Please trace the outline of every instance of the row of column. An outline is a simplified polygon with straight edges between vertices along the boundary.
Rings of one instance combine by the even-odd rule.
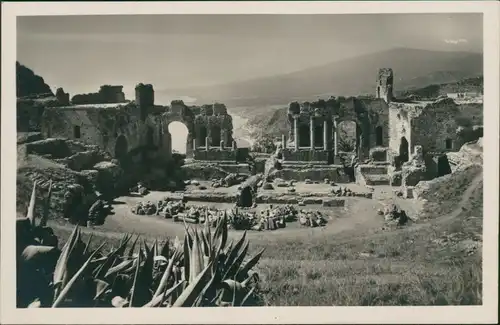
[[[300,140],[298,126],[298,118],[297,115],[294,119],[294,149],[297,150],[299,149],[299,142]],[[314,120],[311,116],[310,123],[310,149],[313,150],[315,149],[314,142],[315,144]],[[328,127],[327,122],[328,121],[324,120],[323,131],[323,150],[328,150]],[[334,133],[334,151],[336,154],[337,150],[338,133],[337,126],[337,121],[335,117],[333,121]],[[282,137],[282,141],[284,144],[284,134]]]
[[[210,144],[210,139],[211,138],[207,137],[205,139],[205,150],[208,151],[210,147],[209,142]],[[198,148],[196,139],[193,139],[193,150],[195,150],[195,152]],[[223,150],[225,149],[225,142],[226,141],[222,140],[220,142],[220,149]],[[233,139],[231,149],[234,150],[236,149],[236,143]]]

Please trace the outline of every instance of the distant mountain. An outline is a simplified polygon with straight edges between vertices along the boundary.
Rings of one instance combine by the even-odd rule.
[[[444,52],[404,48],[397,48],[381,52],[364,55],[286,74],[213,86],[197,87],[189,89],[173,89],[157,90],[158,96],[188,96],[196,98],[198,103],[216,101],[220,101],[229,106],[256,106],[284,104],[294,100],[312,100],[318,97],[326,97],[332,95],[352,96],[374,93],[377,72],[379,68],[386,67],[392,68],[394,72],[394,84],[395,90],[403,90],[422,87],[432,84],[437,84],[453,82],[465,78],[483,75],[483,61],[482,54],[465,52]]]
[[[16,89],[17,97],[21,97],[37,95],[48,94],[53,95],[52,91],[49,85],[46,84],[44,80],[41,76],[37,75],[30,69],[16,61]]]

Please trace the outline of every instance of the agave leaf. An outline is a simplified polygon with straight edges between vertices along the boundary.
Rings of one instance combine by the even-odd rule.
[[[203,298],[208,298],[206,299],[210,300],[216,295],[215,286],[215,285],[221,281],[221,276],[220,272],[213,272],[213,274],[210,280],[203,289],[200,295],[196,301],[194,305],[196,306],[200,306],[203,301]]]
[[[88,252],[90,248],[91,241],[93,237],[93,233],[90,233],[87,243],[85,246],[85,248],[83,252],[83,256],[87,256],[86,255]]]
[[[43,214],[41,219],[40,224],[41,227],[45,227],[47,223],[49,214],[51,197],[52,191],[52,180],[50,180],[49,183],[48,192],[45,202]]]
[[[79,226],[76,226],[70,236],[70,237],[64,246],[59,257],[54,271],[53,278],[54,291],[55,297],[58,297],[61,287],[65,285],[68,277],[68,262],[72,253],[73,255],[79,238],[80,233]]]
[[[162,305],[164,301],[168,299],[176,289],[182,285],[184,281],[181,281],[173,286],[169,289],[161,294],[156,296],[149,302],[142,307],[158,307]]]
[[[190,266],[190,247],[189,247],[187,235],[184,238],[183,252],[184,260],[184,271],[185,279],[188,280],[190,279],[190,271],[191,273]]]
[[[191,282],[189,284],[178,298],[173,305],[173,307],[187,307],[192,306],[195,301],[198,297],[206,284],[206,276],[212,265],[209,265]]]
[[[264,248],[245,263],[243,264],[237,273],[237,279],[240,279],[240,277],[245,276],[258,262],[262,255],[265,250],[265,248]]]
[[[200,242],[202,249],[203,255],[208,256],[210,256],[210,252],[209,241],[206,236],[204,231],[200,231],[200,235],[201,243]]]
[[[246,238],[246,230],[240,239],[229,252],[229,253],[224,263],[226,268],[227,268],[232,264],[234,260],[238,255],[240,249],[244,243]]]
[[[99,279],[94,279],[94,281],[96,284],[96,293],[93,299],[96,300],[100,299],[100,298],[106,291],[110,286],[111,285],[107,282]]]
[[[203,262],[199,236],[197,231],[195,231],[195,233],[192,247],[191,251],[190,262],[190,271],[189,282],[192,282],[202,270],[203,268]]]
[[[162,247],[159,255],[163,256],[168,259],[169,257],[170,250],[169,249],[169,241],[167,237],[163,246],[164,247]]]
[[[223,279],[231,278],[235,277],[241,265],[241,264],[247,253],[249,245],[249,242],[247,241],[240,253],[232,263],[231,265],[227,266],[226,267],[226,272],[223,277]]]
[[[167,267],[164,272],[159,285],[153,296],[155,297],[159,296],[162,292],[164,292],[166,286],[172,272],[173,267],[175,262],[176,262],[176,256],[178,256],[180,252],[176,250],[173,255],[168,264]]]
[[[249,290],[249,291],[242,300],[239,305],[242,306],[244,306],[247,300],[251,297],[254,292],[256,288],[254,287]]]
[[[129,240],[132,238],[127,235],[125,235],[122,239],[120,245],[117,249],[112,251],[107,257],[107,258],[104,263],[100,266],[98,272],[97,270],[96,277],[99,278],[103,278],[115,262],[117,258],[121,256],[125,250]]]
[[[174,245],[173,245],[175,250],[180,250],[182,246],[182,244],[178,236],[176,236],[174,240]]]
[[[75,274],[68,282],[61,292],[60,293],[55,300],[51,308],[55,308],[59,306],[66,298],[71,289],[78,279],[83,273],[90,263],[92,259],[102,248],[105,244],[104,242],[103,244],[96,249],[90,256],[87,260]]]
[[[32,226],[36,226],[35,222],[35,218],[36,198],[36,190],[38,181],[37,183],[36,179],[33,183],[33,187],[29,205],[28,208],[27,214],[26,216],[29,221],[30,219],[30,222]]]
[[[30,246],[26,246],[21,255],[21,259],[26,262],[39,262],[37,263],[43,262],[43,260],[51,257],[52,256],[58,251],[56,247],[51,246],[33,245],[28,245]]]
[[[117,265],[110,268],[105,275],[104,278],[108,278],[113,275],[118,273],[126,269],[132,265],[134,261],[135,260],[126,260],[124,261],[123,261]]]
[[[137,236],[133,243],[132,244],[128,254],[128,255],[130,259],[133,255],[135,250],[135,247],[139,239],[139,235],[137,235]]]
[[[137,258],[137,264],[136,266],[134,278],[131,290],[130,291],[130,298],[129,300],[130,302],[128,306],[131,307],[133,306],[135,301],[134,302],[136,288],[137,286],[137,280],[139,275],[139,271],[141,262],[141,254],[139,254]]]

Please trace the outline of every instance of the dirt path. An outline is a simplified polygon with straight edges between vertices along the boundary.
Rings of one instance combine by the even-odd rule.
[[[348,200],[347,207],[330,209],[332,219],[325,228],[304,228],[299,226],[298,222],[290,223],[287,228],[275,231],[257,232],[248,232],[249,238],[256,240],[260,238],[273,239],[289,239],[336,235],[335,238],[351,239],[359,240],[365,237],[370,238],[387,236],[400,230],[378,232],[384,223],[383,219],[376,215],[377,209],[382,206],[384,201],[394,199],[391,193],[386,192],[386,196],[378,200],[356,199]],[[147,196],[138,198],[130,197],[122,197],[116,200],[121,203],[114,205],[115,214],[108,216],[104,225],[91,229],[83,229],[84,232],[93,232],[98,235],[110,238],[121,238],[124,233],[135,233],[150,238],[182,237],[184,233],[184,225],[156,216],[141,216],[133,214],[130,210],[130,206],[140,201],[147,200],[154,201],[162,197],[165,193],[154,192]],[[448,214],[435,219],[432,224],[445,222],[458,216],[475,190],[479,185],[484,174],[480,172],[472,181],[454,210]],[[416,230],[430,226],[429,222],[421,223],[417,223],[406,229]],[[60,229],[71,230],[74,226],[68,225],[63,225],[51,222],[51,226]],[[241,237],[242,231],[230,231],[230,238]],[[232,204],[220,204],[218,208],[229,208]],[[402,204],[410,206],[407,200],[400,200]],[[353,230],[358,233],[353,238]]]

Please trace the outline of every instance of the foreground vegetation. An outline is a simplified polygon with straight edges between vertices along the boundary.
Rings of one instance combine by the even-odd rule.
[[[96,249],[91,237],[84,241],[79,227],[75,227],[60,252],[58,248],[59,241],[52,229],[46,226],[48,213],[44,213],[38,222],[35,217],[36,187],[35,182],[26,219],[17,219],[17,307],[177,307],[200,306],[240,306],[261,304],[258,292],[259,276],[251,270],[259,260],[263,251],[247,260],[247,253],[249,246],[245,233],[238,241],[228,243],[227,218],[220,218],[213,234],[207,222],[203,229],[187,229],[182,243],[177,237],[173,242],[167,239],[160,243],[156,241],[152,244],[136,239],[131,243],[132,235],[124,235],[115,248],[111,248],[108,253],[102,253],[106,242],[102,240]],[[51,190],[44,210],[48,210]]]

